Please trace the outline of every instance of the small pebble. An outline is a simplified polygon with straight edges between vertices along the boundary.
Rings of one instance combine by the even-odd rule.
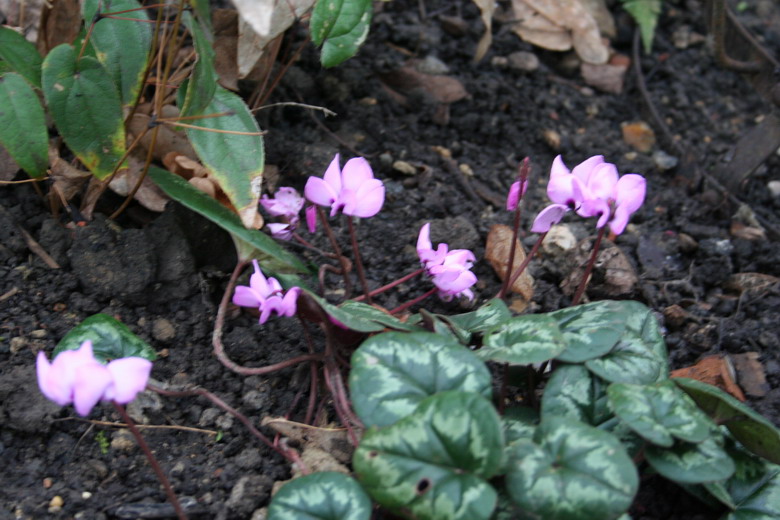
[[[645,153],[649,152],[655,144],[655,134],[651,127],[643,121],[638,121],[634,122],[625,122],[620,124],[624,142],[640,152]]]
[[[51,513],[55,513],[59,512],[64,504],[64,501],[62,497],[56,494],[49,503],[48,511]]]
[[[658,169],[662,171],[666,171],[676,167],[679,161],[677,158],[661,150],[656,150],[658,151],[653,152],[652,157],[654,163]]]
[[[458,165],[459,170],[465,175],[472,177],[474,176],[474,172],[472,168],[468,164],[464,163]]]
[[[392,164],[393,170],[394,170],[405,175],[417,175],[417,170],[414,166],[409,163],[405,161],[397,160]]]
[[[152,335],[154,339],[158,341],[167,342],[175,338],[176,332],[175,326],[168,320],[163,318],[159,318],[154,321],[152,327]]]
[[[135,448],[136,444],[131,432],[126,429],[120,429],[113,433],[110,445],[112,449],[120,451],[129,452]]]
[[[512,52],[508,57],[508,64],[510,69],[527,72],[532,72],[539,68],[539,59],[535,54],[525,51]]]
[[[490,63],[495,67],[500,68],[504,68],[508,67],[509,63],[509,62],[508,58],[501,56],[494,56],[493,58],[492,56]]]
[[[773,180],[768,183],[767,186],[769,190],[773,197],[777,197],[780,196],[780,180]]]
[[[430,55],[423,58],[425,59],[415,61],[415,67],[419,72],[432,75],[444,75],[449,73],[450,69],[445,63],[435,56]]]
[[[92,493],[88,491],[85,491],[81,493],[81,495],[82,499],[87,500],[91,498],[92,497]]]
[[[44,478],[43,481],[43,487],[46,489],[50,488],[53,484],[53,480],[50,478]]]

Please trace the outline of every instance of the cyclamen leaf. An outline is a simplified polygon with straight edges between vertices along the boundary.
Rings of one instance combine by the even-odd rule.
[[[181,177],[162,169],[152,166],[149,170],[149,175],[156,184],[170,197],[192,210],[202,215],[258,250],[268,255],[284,267],[299,272],[308,272],[307,267],[294,255],[283,248],[271,238],[258,230],[245,228],[236,214],[232,212],[213,198],[193,186]]]
[[[10,69],[18,73],[33,85],[39,88],[41,87],[41,71],[42,59],[34,44],[28,41],[19,33],[8,27],[0,26],[0,60],[4,61]]]
[[[59,131],[68,146],[88,169],[101,180],[111,174],[125,153],[125,131],[119,94],[112,80],[100,62],[90,57],[82,57],[77,63],[77,51],[69,44],[62,44],[53,49],[44,60],[42,70],[42,86],[46,102]]]
[[[638,385],[614,383],[607,389],[610,406],[621,419],[638,434],[658,446],[671,447],[675,438],[688,442],[703,442],[715,425],[695,404],[689,397],[669,380],[652,385]]]
[[[192,35],[197,55],[197,60],[193,68],[192,74],[187,84],[184,100],[180,105],[180,112],[182,116],[198,115],[210,113],[209,107],[216,92],[218,79],[215,67],[215,53],[209,37],[204,30],[199,21],[188,12],[183,12],[183,20]],[[208,119],[201,119],[198,126],[202,126]]]
[[[373,505],[368,496],[354,479],[344,474],[335,472],[319,472],[297,478],[284,485],[274,496],[268,509],[268,520],[370,520]]]
[[[722,447],[723,437],[717,434],[710,436],[701,443],[690,443],[678,441],[671,447],[661,447],[653,445],[647,445],[645,452],[646,460],[656,471],[665,477],[676,482],[690,484],[713,482],[726,479],[732,476],[735,470],[734,462]]]
[[[477,394],[461,392],[443,392],[430,397],[423,401],[414,413],[385,428],[367,430],[353,457],[353,465],[361,483],[375,501],[397,514],[422,520],[488,520],[495,509],[497,494],[486,480],[496,474],[502,466],[504,441],[499,416],[489,401]]]
[[[666,346],[655,318],[649,308],[639,302],[627,301],[623,303],[627,311],[626,327],[620,339],[610,352],[598,358],[586,361],[585,366],[601,378],[611,382],[618,382],[648,384],[668,378],[668,362]]]
[[[201,161],[226,195],[238,213],[245,227],[254,228],[264,169],[264,143],[261,135],[241,135],[225,133],[222,131],[230,131],[259,134],[260,128],[246,105],[240,97],[218,85],[211,101],[205,108],[204,114],[228,114],[220,116],[195,120],[198,126],[204,130],[187,128],[186,132],[194,149]],[[187,92],[194,88],[193,82],[189,82]]]
[[[492,395],[491,375],[484,363],[465,347],[445,337],[429,332],[402,333],[389,332],[374,336],[365,341],[352,356],[352,368],[349,378],[350,395],[356,413],[366,426],[387,426],[412,413],[420,402],[432,395],[445,391],[454,390],[477,393],[489,399]]]
[[[153,348],[131,331],[126,325],[106,314],[96,314],[87,318],[70,331],[66,335],[57,345],[53,353],[53,358],[65,350],[78,350],[84,341],[91,340],[93,345],[93,351],[95,358],[103,362],[125,357],[141,357],[153,362],[156,358],[156,353]]]
[[[496,298],[487,302],[475,311],[451,316],[441,316],[446,320],[467,331],[473,333],[479,333],[484,332],[498,325],[511,319],[512,315],[505,303],[500,299]]]
[[[355,55],[368,33],[373,9],[371,0],[318,0],[312,13],[310,24],[312,40],[316,45],[323,45],[321,61],[324,67],[332,67]]]
[[[727,489],[737,508],[726,516],[724,520],[766,520],[780,518],[780,466],[766,463],[764,471],[758,474],[741,477],[735,476],[727,482]]]
[[[377,308],[370,305],[352,300],[347,300],[337,307],[341,311],[370,320],[382,325],[387,328],[412,332],[413,331],[422,331],[420,327],[402,322],[394,316]]]
[[[7,73],[0,76],[0,142],[19,166],[27,172],[31,177],[38,178],[45,177],[48,164],[48,135],[44,111],[35,92],[28,82],[21,75],[14,73]]]
[[[542,398],[541,409],[541,414],[543,418],[558,416],[563,417],[569,417],[594,426],[599,426],[614,416],[607,405],[606,383],[591,373],[581,365],[565,365],[557,367],[548,381]]]
[[[147,22],[149,18],[145,10],[137,10],[120,14],[122,19],[106,17],[99,19],[94,26],[89,40],[95,50],[97,58],[104,66],[120,91],[123,105],[128,106],[134,103],[140,91],[151,45],[152,27]],[[125,11],[142,8],[141,4],[135,0],[86,0],[82,7],[82,13],[88,25],[102,1],[101,13]]]
[[[636,468],[619,440],[609,433],[565,417],[546,417],[536,430],[533,440],[518,440],[508,451],[510,460],[507,465],[506,485],[511,499],[526,512],[528,517],[549,520],[567,520],[616,518],[628,509],[638,488],[639,481]]]
[[[780,463],[780,431],[771,422],[730,395],[716,387],[696,380],[685,378],[676,378],[672,380],[695,401],[697,405],[717,423],[726,426],[732,435],[748,450],[774,463]]]
[[[625,331],[630,311],[628,306],[620,301],[606,300],[572,307],[553,312],[548,314],[557,321],[567,345],[567,349],[558,356],[558,360],[569,363],[581,363],[590,359],[594,359],[608,353],[617,343]]]
[[[480,359],[508,363],[516,365],[521,365],[542,362],[554,358],[566,348],[566,344],[556,321],[547,314],[529,315],[519,316],[496,326],[485,333],[483,347],[475,352]]]

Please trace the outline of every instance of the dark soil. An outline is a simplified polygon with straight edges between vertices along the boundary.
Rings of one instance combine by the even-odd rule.
[[[541,51],[517,39],[505,24],[495,23],[493,47],[478,65],[470,61],[482,30],[477,8],[469,2],[394,0],[375,16],[371,34],[358,57],[333,70],[320,69],[316,52],[308,47],[275,91],[271,101],[299,100],[335,110],[337,118],[314,117],[330,130],[326,132],[298,107],[276,108],[261,112],[261,125],[267,129],[267,162],[280,168],[279,186],[302,188],[308,175],[321,175],[335,152],[353,157],[348,145],[367,157],[388,190],[383,212],[359,225],[359,235],[370,284],[376,288],[416,268],[415,239],[422,222],[433,222],[433,241],[473,250],[481,259],[486,235],[493,224],[511,222],[501,203],[523,156],[534,163],[524,220],[528,223],[544,204],[548,167],[559,152],[570,166],[601,153],[621,171],[647,175],[649,196],[627,231],[615,241],[639,276],[637,285],[630,289],[607,287],[604,272],[597,271],[589,297],[635,298],[653,307],[662,321],[674,369],[692,364],[705,355],[756,352],[767,379],[764,396],[748,395],[750,405],[780,425],[780,290],[774,276],[780,277],[780,244],[775,236],[745,238],[735,203],[708,184],[691,183],[691,162],[662,172],[648,153],[637,153],[621,139],[621,122],[650,119],[631,71],[622,94],[605,94],[585,85],[568,56]],[[224,368],[212,355],[211,336],[215,311],[235,260],[227,235],[173,203],[157,218],[134,207],[115,224],[100,216],[84,227],[65,227],[66,219],[54,220],[29,184],[0,189],[0,457],[0,518],[165,518],[173,515],[145,458],[123,430],[87,422],[47,401],[37,389],[34,362],[38,350],[49,352],[70,329],[91,314],[103,312],[117,317],[161,353],[152,373],[159,385],[195,384],[208,389],[258,423],[266,415],[286,415],[302,420],[309,381],[308,365],[266,377],[242,377]],[[273,482],[290,477],[289,464],[246,432],[243,425],[202,398],[169,398],[146,392],[129,409],[139,422],[205,430],[147,429],[145,435],[180,496],[191,498],[191,518],[261,518],[256,511],[268,502]],[[682,28],[706,34],[699,1],[667,1],[653,52],[640,60],[651,97],[679,145],[690,151],[701,171],[711,171],[745,131],[771,109],[740,75],[718,67],[706,42],[675,48],[671,35]],[[233,309],[226,323],[225,344],[233,360],[253,367],[274,363],[307,351],[297,320],[274,318],[261,327],[254,316]],[[379,80],[411,57],[437,56],[471,96],[450,106],[448,124],[442,125],[442,110],[430,96],[413,90],[402,107]],[[674,485],[648,477],[631,511],[635,519],[715,519],[723,513],[709,509]],[[565,258],[547,255],[530,266],[537,283],[530,311],[555,310],[571,302],[560,286],[571,270]],[[780,179],[780,157],[772,156],[736,195],[770,226],[779,227],[780,197],[771,195],[767,182]],[[780,13],[771,0],[752,0],[740,18],[776,56],[780,50]],[[460,312],[483,302],[497,293],[498,279],[486,261],[477,263],[476,302],[426,303],[443,312]],[[542,64],[532,72],[514,70],[493,59],[521,50],[536,53]],[[427,282],[403,286],[378,302],[390,309],[430,289]],[[622,13],[617,15],[619,34],[612,46],[630,56],[632,25]],[[62,268],[50,269],[28,247],[17,225],[29,232]],[[735,273],[762,273],[762,285],[740,291],[731,278]],[[458,37],[445,33],[439,15],[461,17],[466,33]],[[447,147],[457,165],[468,165],[474,175],[466,176],[445,161],[433,147]],[[98,406],[88,419],[119,422],[110,406]],[[593,234],[593,223],[568,221],[579,240]],[[418,173],[407,176],[391,166],[400,159],[413,165]],[[656,128],[660,140],[654,149],[677,153]],[[108,214],[119,202],[108,196],[102,202]],[[543,132],[556,131],[561,143],[556,147]]]

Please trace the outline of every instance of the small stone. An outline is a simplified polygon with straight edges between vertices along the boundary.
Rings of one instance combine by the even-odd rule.
[[[562,138],[560,134],[556,131],[552,129],[543,129],[542,132],[542,137],[545,142],[552,150],[557,151],[561,149]]]
[[[221,413],[219,409],[215,408],[208,408],[202,413],[198,423],[202,427],[207,427],[212,425],[216,420]]]
[[[31,336],[36,339],[42,339],[47,337],[48,333],[45,329],[36,329],[38,330],[34,330],[31,332]]]
[[[491,58],[490,63],[495,67],[500,68],[504,68],[508,67],[509,63],[509,59],[503,56],[495,56]]]
[[[452,154],[451,150],[443,146],[435,145],[430,148],[440,156],[444,158],[448,159],[452,158]]]
[[[224,414],[217,418],[215,422],[216,425],[220,430],[227,431],[231,429],[234,422],[233,416],[228,414]]]
[[[26,339],[22,337],[15,337],[10,339],[10,345],[9,349],[12,354],[15,354],[22,350],[28,343]]]
[[[245,518],[253,512],[262,503],[268,498],[273,483],[272,479],[264,475],[246,475],[241,477],[231,490],[231,494],[225,505],[229,509]]]
[[[111,448],[119,451],[130,452],[136,447],[136,442],[131,432],[127,429],[121,429],[114,432],[110,444]]]
[[[361,105],[366,106],[374,106],[378,104],[378,100],[376,98],[372,97],[365,97],[361,99],[357,102]]]
[[[50,478],[44,478],[43,481],[43,486],[45,489],[49,489],[53,484],[53,480]]]
[[[698,243],[693,237],[688,234],[684,233],[678,233],[678,243],[680,248],[682,252],[689,254],[695,252],[698,248]]]
[[[474,172],[472,168],[468,164],[464,163],[458,165],[459,170],[465,175],[472,177],[474,176]]]
[[[444,75],[449,73],[450,71],[449,67],[442,61],[439,58],[429,55],[421,60],[414,60],[414,66],[417,71],[425,74],[436,75]]]
[[[574,249],[577,244],[577,240],[569,225],[553,225],[550,229],[541,247],[544,254],[552,256],[557,256]]]
[[[176,335],[176,330],[174,325],[168,320],[163,318],[159,318],[154,320],[152,327],[152,335],[155,340],[163,342],[168,342],[174,339]]]
[[[92,493],[88,491],[83,491],[81,494],[82,499],[87,500],[91,498],[92,497]]]
[[[780,196],[780,181],[778,180],[773,180],[768,183],[767,186],[769,190],[773,197],[777,197]]]
[[[658,150],[652,153],[652,159],[657,168],[662,171],[666,171],[676,167],[679,161],[677,158],[661,150]]]
[[[599,64],[583,63],[580,70],[585,83],[603,92],[615,94],[620,94],[623,89],[625,75],[628,67],[624,65]]]
[[[392,166],[393,162],[393,158],[391,154],[387,152],[385,152],[379,155],[380,164],[381,163],[383,167],[388,167]]]
[[[393,170],[406,175],[412,176],[417,174],[417,170],[414,166],[409,163],[405,161],[397,160],[392,164]]]
[[[59,512],[64,504],[64,501],[62,497],[56,494],[50,501],[48,510],[50,513],[54,513]]]
[[[624,142],[631,146],[640,152],[645,153],[649,152],[655,144],[655,134],[651,127],[643,121],[637,121],[635,122],[627,122],[621,123],[621,128]]]
[[[512,52],[508,57],[508,64],[510,69],[527,72],[535,71],[539,66],[539,59],[535,54],[525,51]]]

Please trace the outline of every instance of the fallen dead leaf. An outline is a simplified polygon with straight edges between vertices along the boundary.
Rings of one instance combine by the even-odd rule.
[[[261,425],[269,427],[288,438],[297,442],[304,446],[319,448],[329,453],[340,462],[347,463],[351,460],[354,448],[349,441],[348,432],[346,428],[319,427],[291,421],[281,417],[267,417],[262,420]]]
[[[19,28],[27,40],[36,44],[39,29],[41,16],[46,0],[0,0],[0,13],[4,14],[6,19],[4,23],[10,27]]]
[[[215,67],[221,86],[234,91],[238,91],[238,64],[237,60],[238,46],[238,13],[232,9],[213,9],[212,14],[214,39]]]
[[[123,169],[109,182],[109,188],[116,193],[122,196],[127,196],[135,187],[139,180],[143,170],[145,161],[138,158],[135,154],[131,154],[127,160],[128,168]],[[167,203],[171,199],[147,176],[143,180],[134,197],[142,206],[152,211],[159,212],[163,212]]]
[[[766,380],[764,368],[759,359],[759,353],[755,352],[748,352],[740,354],[732,354],[729,356],[736,371],[738,380],[740,385],[748,395],[755,397],[762,397],[767,394],[770,388]]]
[[[624,79],[629,66],[623,65],[599,64],[583,63],[580,69],[585,83],[607,93],[619,94],[623,91]]]
[[[654,132],[650,126],[643,121],[638,121],[634,122],[624,122],[620,124],[624,142],[640,152],[645,153],[649,152],[654,147],[656,140]]]
[[[154,147],[153,156],[156,160],[161,161],[168,153],[173,152],[190,157],[195,157],[196,154],[184,132],[178,131],[167,125],[160,125]],[[131,120],[129,127],[129,131],[133,139],[147,128],[151,120],[151,116],[141,113],[136,113]],[[148,131],[141,139],[139,144],[143,152],[147,151],[151,145],[152,136],[152,132]],[[163,117],[178,117],[178,110],[174,107],[170,107],[175,110],[163,110]]]
[[[81,27],[81,12],[78,0],[58,0],[51,2],[45,2],[41,11],[37,42],[37,47],[40,53],[45,56],[56,46],[64,43],[71,44],[77,36]]]
[[[0,181],[10,181],[15,177],[20,168],[5,148],[0,144]]]
[[[474,57],[474,62],[478,62],[482,59],[492,43],[492,18],[496,4],[494,0],[473,0],[480,10],[481,15],[481,19],[485,27],[485,31],[477,46]]]
[[[685,367],[671,372],[670,377],[674,378],[679,377],[691,378],[720,388],[733,396],[743,402],[746,400],[744,394],[734,379],[734,369],[727,357],[715,355],[705,357],[693,366]]]
[[[487,239],[485,257],[491,265],[501,280],[505,279],[512,244],[513,232],[509,226],[501,225],[493,225],[490,230]],[[527,305],[533,297],[534,291],[534,281],[527,269],[512,285],[510,291],[519,295]],[[513,273],[525,261],[526,254],[519,240],[515,240],[514,244],[515,254],[512,265]],[[512,302],[516,308],[519,302]]]
[[[747,293],[748,296],[753,296],[769,289],[774,285],[780,282],[780,278],[768,274],[751,272],[737,273],[731,276],[724,284],[724,288],[739,293]]]
[[[545,17],[540,13],[532,8],[523,0],[512,0],[514,24],[512,30],[523,40],[546,49],[558,51],[566,51],[572,48],[572,39],[569,31]]]
[[[384,84],[403,96],[407,96],[414,90],[421,89],[438,103],[450,104],[468,97],[468,93],[462,83],[457,79],[450,76],[426,74],[418,71],[413,65],[407,64],[390,73],[382,74],[380,78]]]

